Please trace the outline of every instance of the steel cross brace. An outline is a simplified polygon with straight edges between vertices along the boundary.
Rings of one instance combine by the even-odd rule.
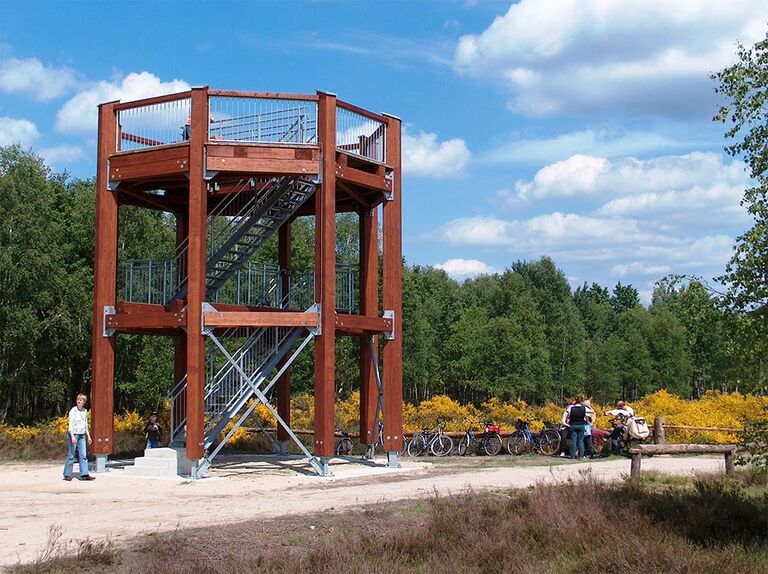
[[[363,459],[373,459],[375,455],[375,447],[380,438],[379,416],[383,413],[383,389],[376,351],[374,344],[374,336],[369,334],[368,338],[373,366],[376,380],[378,394],[377,398],[377,402],[371,435],[372,435],[372,442],[368,446],[364,455]]]
[[[327,463],[323,463],[313,456],[269,402],[264,393],[268,392],[314,336],[311,332],[304,340],[267,386],[263,392],[252,382],[252,378],[248,376],[242,368],[234,359],[218,339],[210,332],[209,337],[240,374],[243,380],[250,386],[259,400],[275,417],[278,424],[282,425],[293,441],[308,458],[310,463],[319,476],[328,476]],[[239,421],[221,442],[208,458],[213,458],[260,402],[255,401],[241,417]]]

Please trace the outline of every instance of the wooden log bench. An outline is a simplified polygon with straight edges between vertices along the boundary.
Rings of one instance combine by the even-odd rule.
[[[734,472],[734,466],[733,455],[741,448],[734,444],[718,445],[690,444],[642,444],[630,449],[631,463],[630,480],[639,480],[641,471],[641,461],[643,455],[680,454],[723,454],[725,458],[725,472],[728,476]]]

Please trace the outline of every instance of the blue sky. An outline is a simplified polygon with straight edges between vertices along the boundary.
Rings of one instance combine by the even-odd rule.
[[[671,272],[712,277],[722,272],[735,238],[751,224],[739,201],[748,181],[741,163],[723,154],[723,127],[712,122],[717,100],[709,74],[733,62],[737,40],[749,46],[766,35],[768,6],[764,1],[622,0],[423,1],[57,2],[2,0],[0,7],[0,145],[18,142],[44,156],[52,167],[82,178],[95,174],[96,105],[101,101],[134,99],[204,85],[222,89],[307,93],[325,89],[360,107],[396,115],[404,119],[404,253],[409,263],[441,266],[458,279],[480,272],[501,271],[517,260],[550,255],[575,286],[592,280],[611,288],[618,281],[635,285],[647,302],[655,281]]]

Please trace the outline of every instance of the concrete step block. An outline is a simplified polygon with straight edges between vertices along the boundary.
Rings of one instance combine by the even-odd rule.
[[[177,452],[174,448],[163,447],[161,448],[145,449],[144,454],[144,458],[163,459],[169,459],[176,460],[177,456]]]

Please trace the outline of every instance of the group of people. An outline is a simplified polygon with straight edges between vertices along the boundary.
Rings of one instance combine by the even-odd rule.
[[[584,400],[580,397],[576,397],[564,410],[561,422],[561,454],[565,455],[565,448],[566,440],[570,437],[571,441],[569,456],[573,459],[582,459],[586,456],[592,458],[597,454],[594,447],[593,437],[596,432],[602,432],[595,429],[595,423],[597,415],[589,400]],[[620,440],[626,430],[625,421],[630,417],[634,417],[634,410],[623,401],[622,399],[616,402],[615,408],[604,413],[612,418],[613,429],[610,434],[612,454],[621,454]]]
[[[95,480],[94,476],[90,474],[87,458],[87,445],[92,445],[92,439],[89,430],[88,412],[85,408],[87,397],[83,394],[78,394],[76,398],[76,405],[71,408],[68,415],[68,428],[66,438],[68,450],[63,472],[63,480],[68,481],[73,480],[73,468],[75,459],[78,459],[80,474],[80,480],[87,481]],[[162,427],[157,413],[151,413],[144,427],[147,449],[160,447],[162,439]]]

